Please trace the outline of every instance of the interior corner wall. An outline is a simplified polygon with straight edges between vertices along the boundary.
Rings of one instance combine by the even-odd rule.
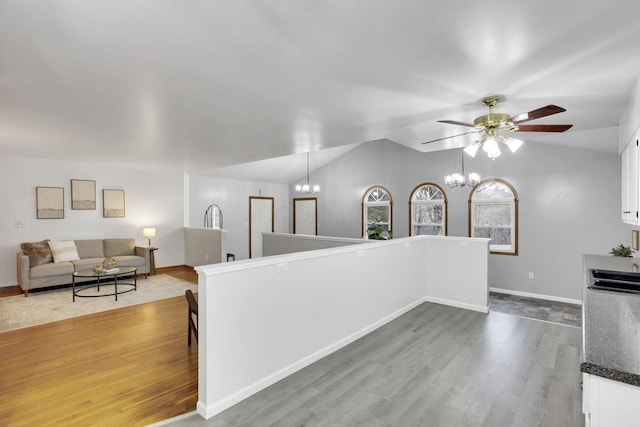
[[[16,256],[21,242],[40,241],[44,239],[65,240],[99,238],[135,238],[137,244],[146,246],[149,242],[142,235],[142,228],[151,226],[157,228],[157,234],[151,243],[160,249],[155,253],[156,267],[179,265],[184,265],[183,210],[183,173],[160,172],[102,166],[88,162],[76,162],[4,155],[0,159],[0,195],[3,205],[0,211],[0,286],[16,285]],[[36,219],[36,186],[64,187],[64,219]],[[71,210],[71,183],[71,179],[96,180],[96,210]],[[125,189],[125,218],[103,218],[102,189]],[[24,223],[24,228],[16,228],[16,221]]]
[[[485,178],[502,178],[512,183],[519,195],[519,256],[491,255],[489,259],[489,285],[496,288],[560,298],[582,300],[582,257],[584,253],[607,254],[611,248],[621,243],[629,244],[632,228],[622,223],[620,216],[621,196],[621,157],[616,154],[569,148],[540,143],[526,142],[517,153],[505,151],[493,162],[481,150],[474,159],[465,155],[465,172],[478,172]],[[389,141],[377,141],[363,144],[312,173],[311,180],[323,188],[318,197],[318,235],[361,238],[361,204],[363,193],[372,185],[382,185],[390,191],[393,202],[392,225],[394,237],[403,237],[409,234],[409,197],[412,190],[422,182],[433,182],[444,188],[448,199],[448,231],[450,236],[468,236],[468,198],[471,188],[448,189],[443,182],[443,176],[461,169],[461,149],[423,153]],[[535,279],[529,279],[528,272],[533,272]]]
[[[274,197],[274,232],[287,232],[289,220],[289,186],[285,184],[269,183],[235,180],[212,177],[191,175],[189,179],[189,218],[188,227],[204,227],[204,215],[209,205],[216,204],[220,207],[223,215],[223,227],[227,232],[227,251],[234,254],[237,260],[249,258],[249,196]]]

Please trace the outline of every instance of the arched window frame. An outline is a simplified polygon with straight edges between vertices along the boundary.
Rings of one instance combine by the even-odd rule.
[[[509,205],[511,208],[511,236],[512,236],[510,248],[502,250],[499,246],[490,244],[490,253],[494,254],[511,255],[518,256],[518,207],[519,201],[517,192],[513,186],[508,182],[502,179],[496,178],[490,178],[482,181],[476,186],[472,190],[469,195],[468,206],[468,235],[474,238],[474,206],[481,204],[498,204]],[[505,185],[511,192],[513,197],[505,198],[497,198],[474,200],[474,196],[479,189],[492,182],[496,182]]]
[[[448,200],[444,189],[437,184],[430,182],[424,182],[415,187],[412,191],[409,198],[409,235],[412,236],[416,235],[415,230],[415,205],[441,205],[443,210],[442,218],[443,222],[441,226],[443,231],[443,235],[448,235]],[[441,193],[443,197],[442,199],[420,200],[415,200],[415,197],[423,187],[433,187]]]
[[[391,194],[388,189],[380,185],[376,185],[370,187],[364,192],[361,203],[362,225],[361,229],[363,238],[368,238],[367,228],[368,230],[368,223],[367,208],[374,206],[388,206],[389,212],[388,231],[392,232],[393,206],[393,202]],[[382,190],[387,196],[389,201],[374,201],[370,202],[366,199],[376,190]]]

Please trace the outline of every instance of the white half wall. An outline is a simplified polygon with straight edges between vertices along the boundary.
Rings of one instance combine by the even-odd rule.
[[[200,311],[199,324],[199,399],[196,410],[204,417],[208,418],[370,332],[429,299],[450,305],[488,312],[488,284],[487,279],[488,239],[442,238],[419,236],[357,245],[197,267]],[[452,265],[459,267],[453,276],[447,268]]]
[[[185,227],[184,231],[185,249],[185,265],[193,267],[202,265],[213,264],[227,261],[226,239],[227,231],[225,230],[205,228]]]
[[[313,250],[347,246],[355,244],[359,244],[375,242],[374,240],[322,236],[304,235],[284,233],[263,233],[262,244],[262,250],[263,256],[279,255]]]

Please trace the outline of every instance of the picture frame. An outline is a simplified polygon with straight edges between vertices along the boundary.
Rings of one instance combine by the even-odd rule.
[[[36,219],[64,219],[64,187],[52,187],[36,186]]]
[[[103,218],[120,218],[125,217],[125,191],[118,189],[103,189]]]
[[[631,245],[633,250],[638,251],[640,248],[640,231],[638,230],[632,230],[632,245]]]
[[[71,210],[96,210],[96,184],[94,180],[87,180],[71,179]]]

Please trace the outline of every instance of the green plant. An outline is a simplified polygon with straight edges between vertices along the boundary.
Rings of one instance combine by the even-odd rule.
[[[381,227],[377,226],[370,226],[368,229],[368,233],[367,235],[369,240],[387,240],[392,238],[392,232],[390,231],[383,230]]]
[[[609,253],[614,256],[619,257],[632,257],[632,253],[635,252],[629,246],[625,246],[621,244],[616,247],[612,248],[612,249]]]

